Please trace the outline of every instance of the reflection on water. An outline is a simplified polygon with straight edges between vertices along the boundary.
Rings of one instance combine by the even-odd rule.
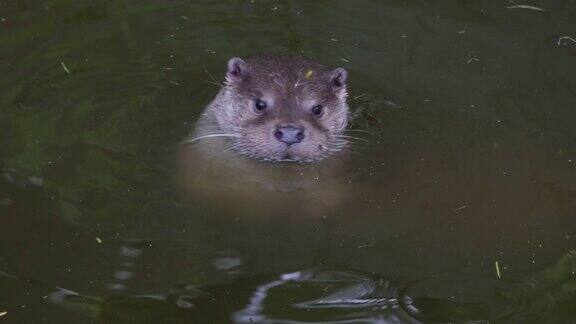
[[[115,271],[114,276],[115,281],[107,284],[107,287],[112,290],[119,290],[117,291],[125,290],[126,288],[124,283],[131,278],[132,278],[133,274],[132,269],[137,261],[142,252],[142,250],[137,247],[133,246],[121,246],[119,250],[119,254],[127,260],[122,263],[122,268]]]
[[[571,252],[562,257],[557,263],[530,277],[508,286],[489,301],[474,303],[458,303],[451,299],[423,297],[409,297],[410,285],[400,286],[376,275],[350,270],[340,270],[314,269],[282,274],[278,276],[260,276],[253,278],[244,278],[227,284],[203,287],[190,284],[181,284],[170,288],[168,293],[154,293],[142,295],[122,295],[109,298],[103,298],[88,296],[63,288],[52,289],[46,296],[49,301],[59,306],[109,323],[144,322],[182,322],[285,323],[366,323],[491,322],[568,322],[576,315],[573,305],[576,292],[573,275],[576,265],[576,252]],[[28,285],[42,286],[49,292],[49,287],[41,283],[27,280]],[[19,280],[11,275],[3,274],[11,280]]]
[[[341,175],[345,172],[344,165],[347,161],[343,153],[319,165],[311,164],[289,163],[280,164],[258,161],[236,156],[230,151],[220,151],[227,146],[218,139],[208,139],[203,142],[181,148],[179,152],[179,161],[177,170],[182,199],[192,204],[202,203],[222,214],[232,217],[268,218],[273,214],[288,213],[295,219],[308,219],[322,217],[335,212],[353,193],[349,192],[349,185]],[[230,214],[230,208],[235,211]]]
[[[196,319],[199,314],[223,323],[243,314],[288,319],[309,313],[324,321],[337,310],[318,307],[319,299],[342,294],[362,304],[347,303],[344,317],[389,318],[415,314],[399,306],[402,294],[382,294],[387,278],[417,282],[406,292],[423,322],[428,318],[466,320],[494,318],[495,291],[528,276],[546,284],[518,286],[503,304],[510,306],[509,321],[562,321],[576,318],[564,305],[573,301],[574,292],[568,271],[557,277],[539,272],[574,248],[576,225],[576,112],[575,1],[562,0],[530,3],[544,11],[518,7],[507,1],[308,1],[132,1],[98,2],[61,0],[0,2],[0,271],[0,302],[1,318],[16,322],[86,322],[86,316],[49,303],[47,296],[61,286],[64,301],[77,290],[90,315],[103,305],[109,319],[132,317],[146,321]],[[350,156],[311,166],[261,164],[230,158],[222,162],[239,163],[226,174],[217,164],[197,165],[177,145],[189,134],[200,112],[215,94],[229,56],[248,56],[257,51],[301,52],[330,66],[342,66],[349,71],[353,127],[369,142],[355,144]],[[304,279],[286,281],[265,290],[264,311],[243,312],[258,289],[304,269],[327,269]],[[322,292],[326,279],[320,273],[345,277]],[[359,296],[363,284],[373,285],[374,295]],[[358,277],[342,268],[380,275]],[[488,311],[476,313],[475,304],[487,305]],[[397,298],[399,309],[381,299]],[[213,183],[230,185],[210,192]],[[497,260],[501,279],[494,268]]]
[[[299,321],[306,321],[312,320],[337,323],[365,322],[386,323],[404,323],[417,322],[413,315],[419,313],[408,296],[399,296],[397,291],[391,287],[389,282],[382,279],[374,279],[351,272],[315,271],[302,271],[292,273],[282,274],[277,280],[258,286],[244,309],[234,312],[231,319],[236,323]],[[313,299],[299,301],[297,296],[303,295]],[[265,312],[278,312],[278,315],[265,315]],[[287,299],[292,301],[291,305],[283,305]],[[287,295],[283,297],[281,292],[274,292],[279,289]],[[313,296],[314,292],[319,295]]]

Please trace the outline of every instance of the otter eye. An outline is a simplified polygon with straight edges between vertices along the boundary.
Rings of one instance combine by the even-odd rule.
[[[259,111],[261,111],[265,110],[267,106],[265,102],[260,99],[257,99],[255,102],[255,109]]]
[[[323,109],[322,105],[315,105],[312,109],[313,114],[317,115],[317,116],[321,114],[322,112],[322,107]]]

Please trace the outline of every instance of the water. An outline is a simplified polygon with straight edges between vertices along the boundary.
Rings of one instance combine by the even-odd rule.
[[[563,256],[575,247],[576,213],[576,1],[369,1],[130,1],[101,2],[58,0],[47,1],[0,1],[0,321],[19,323],[58,322],[206,322],[295,321],[353,322],[468,321],[574,322],[573,255]],[[221,80],[228,57],[244,57],[259,51],[298,52],[349,71],[353,128],[369,131],[342,168],[326,173],[325,166],[301,166],[280,184],[229,191],[210,199],[186,189],[178,144],[192,129],[194,120],[218,90],[212,79]],[[245,173],[251,178],[265,175],[277,166],[261,165]],[[318,308],[317,301],[333,298],[329,308]],[[322,190],[307,188],[319,177]],[[303,275],[287,281],[281,279],[296,273]]]

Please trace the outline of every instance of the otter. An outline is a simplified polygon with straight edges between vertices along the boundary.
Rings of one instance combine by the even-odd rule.
[[[233,215],[242,210],[251,214],[268,214],[290,210],[299,215],[298,209],[303,208],[305,214],[314,213],[319,214],[341,203],[344,192],[342,184],[344,180],[337,172],[345,163],[348,139],[344,132],[348,123],[349,109],[347,102],[347,72],[344,68],[329,69],[317,62],[304,57],[281,54],[260,54],[247,59],[231,58],[228,62],[224,83],[215,97],[202,112],[191,135],[181,148],[178,179],[186,200],[209,204],[209,209],[234,207]]]
[[[229,142],[228,148],[237,153],[254,159],[277,162],[317,162],[342,150],[348,142],[343,134],[348,122],[347,87],[347,70],[340,68],[329,70],[319,63],[301,56],[270,54],[260,54],[244,60],[236,57],[229,59],[224,85],[211,103],[207,106],[197,126],[192,142],[216,137],[227,138]]]

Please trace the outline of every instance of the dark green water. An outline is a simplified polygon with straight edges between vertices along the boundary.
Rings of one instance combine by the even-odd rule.
[[[478,320],[509,322],[575,322],[576,263],[568,252],[575,248],[576,238],[576,1],[259,1],[111,1],[0,1],[0,323],[98,322],[117,323],[204,322],[315,321],[386,322]],[[177,145],[192,129],[194,120],[218,90],[210,76],[221,81],[228,58],[262,51],[298,52],[349,72],[350,104],[354,112],[353,128],[371,131],[344,171],[332,176],[345,184],[338,208],[317,214],[262,200],[241,209],[232,201],[203,201],[178,190]],[[332,306],[310,302],[334,294]]]

